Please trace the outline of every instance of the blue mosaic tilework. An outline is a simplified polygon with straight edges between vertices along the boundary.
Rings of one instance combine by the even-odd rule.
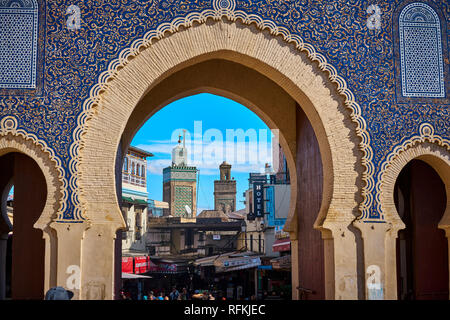
[[[271,21],[278,26],[285,27],[294,35],[299,35],[321,53],[345,80],[359,105],[369,133],[373,156],[372,161],[376,172],[388,154],[404,141],[417,134],[420,124],[426,122],[433,126],[436,134],[446,138],[450,138],[450,107],[448,77],[449,68],[448,33],[450,26],[450,2],[441,0],[422,1],[435,10],[441,23],[444,86],[447,98],[402,97],[400,61],[398,17],[403,8],[414,1],[408,0],[298,0],[239,0],[234,2],[235,8]],[[18,127],[43,139],[61,160],[68,180],[70,179],[69,156],[78,117],[92,87],[97,83],[99,75],[108,69],[109,63],[118,57],[119,53],[150,30],[154,30],[163,23],[220,5],[228,6],[232,1],[203,0],[38,0],[45,19],[40,19],[38,24],[45,23],[39,32],[39,43],[45,46],[42,72],[36,72],[43,77],[42,94],[23,96],[0,89],[0,117],[13,116],[18,119]],[[82,19],[81,30],[71,30],[67,28],[67,8],[72,5],[80,6]],[[381,8],[381,29],[372,30],[367,29],[367,8],[375,3]],[[74,205],[69,201],[64,217],[68,219],[73,218]],[[13,0],[0,0],[0,4],[11,4]],[[379,213],[373,208],[372,216],[376,217]]]
[[[38,26],[38,9],[36,1],[14,1],[0,1],[0,88],[25,88],[32,89],[36,88]]]
[[[404,97],[445,97],[442,49],[440,23],[439,18],[432,8],[422,3],[411,3],[402,10],[399,19],[400,47],[401,53],[402,93]]]

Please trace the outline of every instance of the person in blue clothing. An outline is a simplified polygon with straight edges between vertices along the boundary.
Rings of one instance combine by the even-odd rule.
[[[48,290],[45,296],[45,300],[71,300],[74,294],[73,292],[62,287],[58,286],[52,288]]]
[[[170,298],[170,300],[178,300],[179,295],[179,291],[177,290],[175,286],[172,289],[172,291],[169,296]]]

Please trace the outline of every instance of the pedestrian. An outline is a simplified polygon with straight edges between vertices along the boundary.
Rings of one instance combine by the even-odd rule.
[[[162,291],[159,293],[158,300],[164,300],[164,295]]]
[[[150,291],[148,295],[150,301],[151,300],[156,300],[156,298],[153,291]]]
[[[45,300],[71,300],[74,294],[73,292],[65,289],[62,287],[58,286],[56,287],[50,288],[47,292],[45,296]]]
[[[203,296],[200,292],[199,290],[195,290],[193,295],[192,296],[193,299],[202,299],[203,297]]]
[[[169,296],[170,296],[170,300],[178,300],[179,292],[176,288],[175,285],[172,289],[172,291]]]

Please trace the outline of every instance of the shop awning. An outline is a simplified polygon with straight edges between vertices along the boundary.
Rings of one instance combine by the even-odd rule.
[[[196,259],[194,263],[195,266],[199,266],[203,267],[210,266],[214,266],[215,261],[221,258],[222,257],[228,257],[228,254],[224,254],[222,255],[216,255],[203,258]]]
[[[285,239],[280,239],[276,240],[272,246],[272,249],[274,252],[289,251],[291,250],[290,241],[289,237]]]
[[[245,257],[231,258],[219,259],[214,263],[216,267],[216,272],[227,272],[245,269],[253,268],[257,267],[261,265],[261,260],[259,256],[248,257],[244,256]]]
[[[133,199],[130,197],[126,197],[122,196],[122,199],[123,201],[133,203]]]
[[[135,199],[134,202],[136,204],[146,205],[148,204],[147,201],[140,199]]]
[[[289,270],[291,267],[291,255],[286,255],[277,258],[271,259],[270,262],[272,265],[273,269],[278,269]]]

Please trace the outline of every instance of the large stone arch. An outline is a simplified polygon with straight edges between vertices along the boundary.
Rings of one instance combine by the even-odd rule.
[[[34,228],[42,230],[45,243],[45,267],[44,291],[56,285],[57,270],[57,236],[55,230],[51,227],[52,222],[56,220],[64,207],[65,197],[67,193],[64,189],[66,185],[62,168],[59,159],[54,156],[54,152],[49,148],[44,141],[40,140],[34,135],[17,128],[17,120],[13,117],[5,117],[0,122],[0,156],[15,152],[24,154],[35,161],[41,170],[46,182],[47,188],[47,196],[45,205],[39,218],[34,224]]]
[[[369,139],[362,142],[357,135],[366,134],[364,130],[357,130],[360,114],[353,114],[347,107],[354,111],[354,102],[350,94],[341,87],[343,81],[330,71],[330,78],[321,70],[331,70],[324,60],[318,63],[312,61],[314,57],[298,50],[296,46],[254,25],[249,26],[238,21],[234,23],[224,20],[216,21],[208,20],[203,23],[187,28],[181,28],[176,32],[153,43],[146,48],[140,47],[133,57],[128,59],[124,67],[108,73],[108,80],[100,89],[96,88],[98,95],[89,101],[90,109],[81,135],[78,168],[79,199],[85,215],[93,224],[104,225],[109,223],[119,228],[125,226],[117,201],[115,185],[115,163],[118,145],[135,108],[150,90],[163,80],[178,71],[206,60],[217,59],[228,60],[254,70],[270,79],[282,88],[301,106],[311,123],[319,143],[325,177],[322,206],[316,222],[316,227],[321,229],[325,225],[324,233],[330,232],[339,233],[340,237],[335,239],[334,248],[329,259],[335,266],[329,281],[338,298],[357,298],[356,249],[354,235],[346,229],[358,214],[358,203],[362,201],[361,196],[362,183],[360,176],[368,162],[363,162],[360,150],[367,151],[364,147]],[[295,234],[295,209],[289,215],[287,229]],[[346,102],[340,94],[345,94]],[[339,252],[345,250],[344,256]]]
[[[358,192],[356,182],[359,170],[362,166],[355,151],[355,145],[359,144],[357,136],[348,126],[350,112],[344,114],[336,94],[330,91],[322,76],[314,68],[314,63],[286,43],[263,32],[255,32],[256,28],[250,27],[243,28],[236,23],[220,22],[196,26],[176,33],[155,43],[134,58],[109,81],[108,86],[98,102],[85,126],[79,156],[79,174],[82,204],[90,212],[88,198],[95,195],[90,192],[98,186],[89,182],[95,180],[112,186],[114,182],[112,173],[116,150],[110,154],[105,149],[116,149],[128,120],[135,107],[150,89],[169,75],[179,70],[204,60],[219,58],[245,64],[274,80],[299,102],[312,123],[321,147],[324,163],[333,181],[331,185],[328,200],[334,199],[335,209],[328,214],[343,217],[341,209],[352,207],[351,213],[357,207],[354,194]],[[104,198],[104,202],[110,204],[116,202],[114,192],[108,191],[111,195]],[[101,172],[95,169],[96,163],[104,168]],[[88,215],[89,219],[104,218]],[[110,158],[108,162],[102,162],[109,154]],[[331,195],[341,194],[341,197],[331,197]],[[253,43],[249,48],[248,43]],[[344,175],[351,172],[349,176]]]

